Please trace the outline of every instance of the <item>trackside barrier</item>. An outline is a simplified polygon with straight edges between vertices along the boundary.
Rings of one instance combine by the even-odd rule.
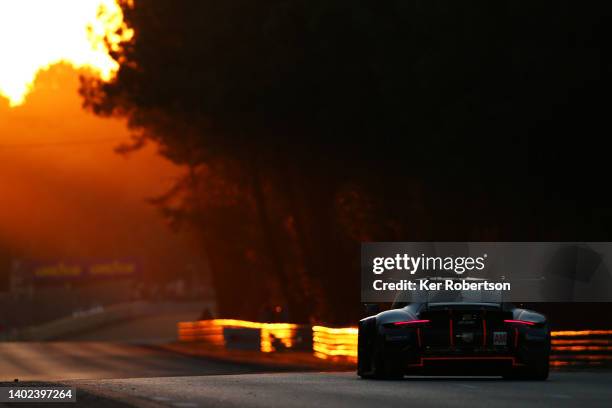
[[[340,359],[357,360],[357,339],[358,329],[354,327],[344,328],[330,328],[322,326],[312,326],[313,344],[313,351],[315,356],[322,359]]]
[[[584,330],[580,331],[551,331],[552,343],[550,362],[552,367],[575,366],[602,366],[612,364],[612,330]],[[316,357],[327,359],[339,356],[356,360],[357,352],[357,328],[349,328],[332,329],[316,325],[313,329],[313,350]]]
[[[227,346],[227,336],[224,336],[224,328],[249,328],[261,330],[260,341],[260,351],[265,352],[272,352],[278,349],[275,344],[282,344],[281,348],[295,348],[298,331],[304,333],[308,327],[286,323],[261,323],[227,319],[217,319],[197,322],[183,322],[178,324],[179,341],[200,341],[219,346]],[[583,330],[579,331],[551,331],[552,343],[551,366],[555,367],[572,366],[600,366],[612,364],[612,330]],[[357,361],[357,341],[358,331],[357,327],[333,328],[322,326],[312,326],[312,351],[317,358],[333,360]]]
[[[281,349],[292,349],[301,344],[304,336],[299,334],[303,330],[304,326],[288,323],[262,323],[231,319],[214,319],[194,322],[182,322],[178,323],[178,337],[180,342],[197,341],[209,343],[216,346],[222,346],[227,347],[229,342],[240,342],[240,332],[232,329],[250,329],[259,331],[259,335],[256,340],[259,342],[259,349],[263,352],[269,352],[278,351]],[[250,334],[243,337],[252,337]]]
[[[599,366],[610,365],[612,362],[612,330],[583,330],[581,331],[554,331],[551,333],[552,341],[551,365],[559,367],[568,366]]]

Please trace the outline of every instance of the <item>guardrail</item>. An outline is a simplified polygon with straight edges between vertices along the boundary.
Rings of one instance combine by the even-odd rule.
[[[254,330],[260,332],[257,341],[261,352],[272,352],[281,349],[291,349],[302,343],[302,336],[298,335],[300,330],[306,326],[288,323],[262,323],[231,319],[214,319],[195,322],[178,322],[178,335],[179,341],[201,341],[216,346],[232,347],[237,344],[239,348],[249,348],[248,343],[254,341],[251,334]],[[242,331],[234,329],[243,329]]]
[[[598,366],[609,365],[612,361],[612,330],[583,330],[581,331],[553,331],[551,334],[552,342],[551,365],[559,367],[568,366]]]
[[[178,325],[179,341],[203,341],[212,345],[230,347],[232,340],[225,330],[239,328],[255,330],[259,330],[260,336],[256,338],[261,352],[269,352],[278,351],[280,343],[282,349],[296,349],[295,345],[299,343],[303,346],[309,342],[297,338],[299,333],[305,334],[310,328],[312,340],[311,350],[317,358],[324,359],[351,361],[356,362],[357,356],[357,341],[358,331],[356,327],[333,328],[322,326],[307,327],[288,323],[261,323],[227,319],[218,319],[196,322],[183,322]],[[612,363],[612,330],[584,330],[580,331],[551,331],[552,343],[551,366],[555,367],[572,366],[600,366]]]
[[[338,359],[342,358],[356,361],[357,357],[357,339],[358,329],[354,327],[342,328],[332,328],[321,326],[312,326],[313,344],[313,352],[316,357],[324,359]]]

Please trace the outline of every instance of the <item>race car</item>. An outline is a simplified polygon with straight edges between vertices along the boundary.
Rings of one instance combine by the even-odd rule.
[[[473,294],[453,294],[450,298],[446,292],[443,296],[428,294],[424,301],[405,303],[395,301],[391,309],[365,318],[359,322],[358,345],[358,375],[363,378],[397,379],[407,375],[500,375],[508,379],[546,380],[549,374],[550,330],[546,317],[539,313],[517,307],[512,304],[487,298],[475,302]]]

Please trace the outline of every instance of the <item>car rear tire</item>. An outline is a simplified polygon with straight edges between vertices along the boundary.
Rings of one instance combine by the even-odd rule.
[[[532,380],[544,381],[548,379],[549,375],[549,361],[548,356],[546,359],[537,363],[530,367],[530,371],[527,377]]]
[[[385,355],[384,350],[378,344],[374,351],[372,361],[372,378],[386,380],[398,380],[403,378],[403,370],[401,363],[398,359],[392,359]]]
[[[357,374],[362,378],[367,379],[392,380],[398,380],[403,378],[404,374],[401,362],[396,359],[392,359],[385,355],[383,348],[381,346],[379,341],[374,343],[373,349],[366,357],[364,353],[360,352],[358,355],[358,370]]]

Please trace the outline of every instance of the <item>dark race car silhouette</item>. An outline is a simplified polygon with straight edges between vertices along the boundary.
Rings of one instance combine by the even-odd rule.
[[[503,302],[500,293],[469,293],[458,291],[451,292],[422,293],[420,301],[405,302],[400,299],[396,300],[391,309],[362,319],[359,324],[358,347],[358,375],[364,378],[395,379],[408,375],[501,375],[505,378],[540,380],[547,380],[549,371],[550,331],[546,317],[539,313],[517,307],[510,303]]]

